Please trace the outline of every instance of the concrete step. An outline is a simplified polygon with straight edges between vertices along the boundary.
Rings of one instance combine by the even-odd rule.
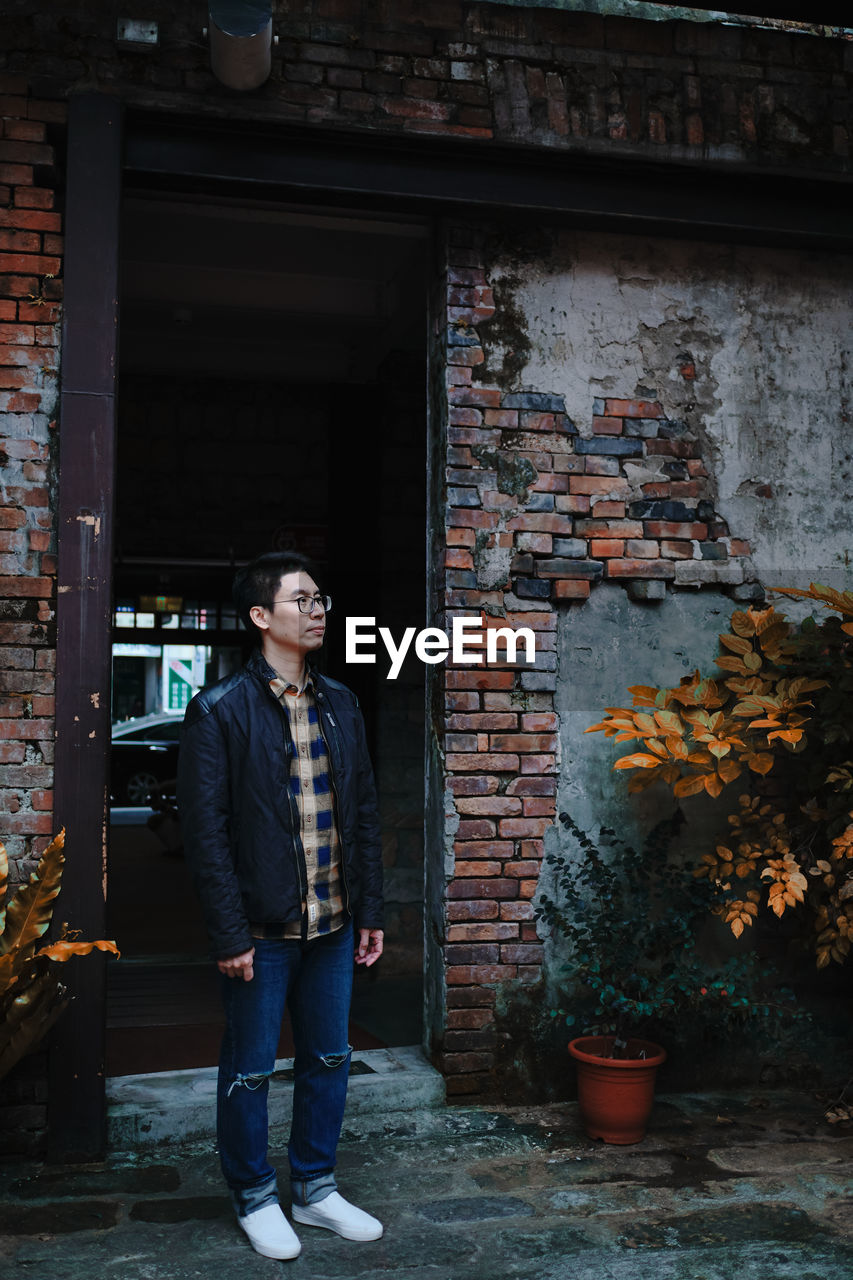
[[[109,1150],[114,1153],[215,1138],[216,1067],[203,1068],[110,1078],[106,1081]],[[346,1113],[347,1131],[356,1133],[361,1126],[368,1132],[377,1117],[440,1108],[445,1102],[445,1079],[428,1061],[419,1045],[353,1052]],[[289,1127],[292,1104],[292,1059],[276,1060],[276,1073],[270,1089],[270,1131]]]

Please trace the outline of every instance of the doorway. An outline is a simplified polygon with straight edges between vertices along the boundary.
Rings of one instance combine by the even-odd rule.
[[[221,1024],[216,974],[182,854],[171,802],[181,712],[195,690],[239,667],[252,645],[229,602],[233,569],[266,549],[291,548],[307,552],[324,568],[333,604],[324,668],[355,689],[364,712],[380,796],[387,899],[386,952],[381,965],[357,975],[350,1037],[355,1049],[421,1043],[423,960],[424,667],[412,659],[392,685],[383,666],[345,665],[343,622],[348,615],[370,615],[397,634],[405,625],[425,625],[427,276],[430,229],[421,219],[177,194],[129,191],[122,206],[121,343],[117,445],[113,701],[108,926],[123,955],[108,971],[107,1075],[120,1075],[216,1064]],[[290,1053],[286,1032],[279,1053]]]

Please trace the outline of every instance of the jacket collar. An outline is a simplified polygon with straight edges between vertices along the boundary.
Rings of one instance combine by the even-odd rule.
[[[266,660],[261,649],[256,648],[246,663],[246,669],[264,686],[271,696],[276,697],[270,688],[270,681],[281,678]],[[315,670],[309,660],[307,664],[307,677],[312,681],[315,691],[321,694],[324,681],[323,675]]]

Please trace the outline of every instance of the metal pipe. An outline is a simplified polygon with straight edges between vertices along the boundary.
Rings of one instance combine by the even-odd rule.
[[[272,0],[209,0],[209,31],[211,68],[218,79],[229,88],[241,91],[257,89],[269,78],[271,66],[272,22]]]

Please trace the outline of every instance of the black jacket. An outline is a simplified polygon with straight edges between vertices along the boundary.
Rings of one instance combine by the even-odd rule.
[[[249,950],[253,944],[247,922],[284,922],[300,919],[306,873],[296,805],[289,783],[293,747],[287,713],[268,685],[274,673],[258,650],[241,671],[201,691],[187,706],[179,758],[178,799],[185,850],[202,904],[215,958],[220,959]],[[357,928],[382,929],[382,861],[377,799],[362,717],[354,694],[339,682],[315,673],[314,686],[322,732],[328,749],[343,864],[345,899]]]

